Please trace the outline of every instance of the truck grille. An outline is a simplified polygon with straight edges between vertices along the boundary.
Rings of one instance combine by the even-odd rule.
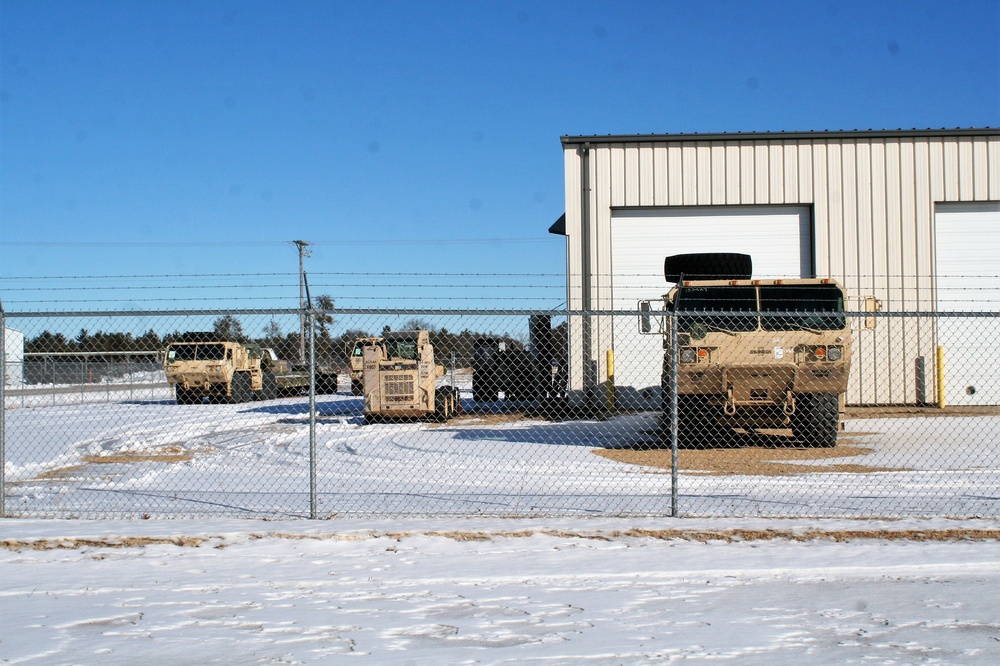
[[[414,381],[412,373],[386,373],[383,377],[383,381],[382,392],[384,400],[388,402],[412,402],[414,398]]]

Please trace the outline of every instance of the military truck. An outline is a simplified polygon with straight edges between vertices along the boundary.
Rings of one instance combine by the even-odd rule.
[[[444,367],[435,363],[433,348],[426,330],[386,331],[381,337],[361,346],[363,362],[364,414],[366,423],[428,418],[444,421],[461,413],[461,402],[457,388],[450,386],[437,386],[437,380],[445,374]]]
[[[279,360],[273,350],[251,343],[244,343],[225,339],[212,332],[191,332],[170,343],[162,352],[164,369],[168,383],[173,386],[177,404],[197,404],[208,398],[211,402],[226,403],[240,403],[252,400],[270,400],[282,395],[290,395],[308,390],[311,376],[307,368],[297,367],[287,361]],[[316,385],[318,393],[336,393],[337,375],[334,370],[316,369]]]
[[[752,262],[748,254],[678,254],[665,259],[666,281],[675,283],[658,308],[643,300],[638,306],[644,311],[663,310],[676,317],[676,350],[673,346],[668,317],[663,317],[657,333],[664,335],[664,354],[662,364],[663,432],[670,434],[676,386],[677,436],[680,447],[711,447],[730,439],[734,429],[789,428],[802,446],[835,447],[850,368],[853,339],[850,323],[845,316],[845,290],[833,279],[754,280],[751,275]],[[650,316],[641,317],[642,333],[651,333]]]

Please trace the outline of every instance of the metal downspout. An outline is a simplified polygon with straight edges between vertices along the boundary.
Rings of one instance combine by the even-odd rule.
[[[588,411],[593,411],[596,405],[597,366],[593,348],[593,327],[592,316],[588,313],[594,309],[593,296],[593,275],[592,264],[594,260],[592,255],[593,247],[591,221],[590,142],[586,142],[578,149],[581,159],[581,282],[581,303],[584,313],[582,321],[583,367],[583,380],[584,398]]]

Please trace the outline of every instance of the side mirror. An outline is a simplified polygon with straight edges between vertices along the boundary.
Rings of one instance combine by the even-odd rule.
[[[652,326],[650,312],[650,305],[649,301],[643,301],[639,303],[639,307],[642,314],[640,316],[640,332],[643,334],[648,334],[652,331]]]

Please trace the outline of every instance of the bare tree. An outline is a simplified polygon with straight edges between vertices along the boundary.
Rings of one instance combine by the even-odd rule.
[[[233,315],[226,315],[217,319],[213,325],[213,331],[225,340],[239,341],[240,342],[247,340],[241,322]]]

